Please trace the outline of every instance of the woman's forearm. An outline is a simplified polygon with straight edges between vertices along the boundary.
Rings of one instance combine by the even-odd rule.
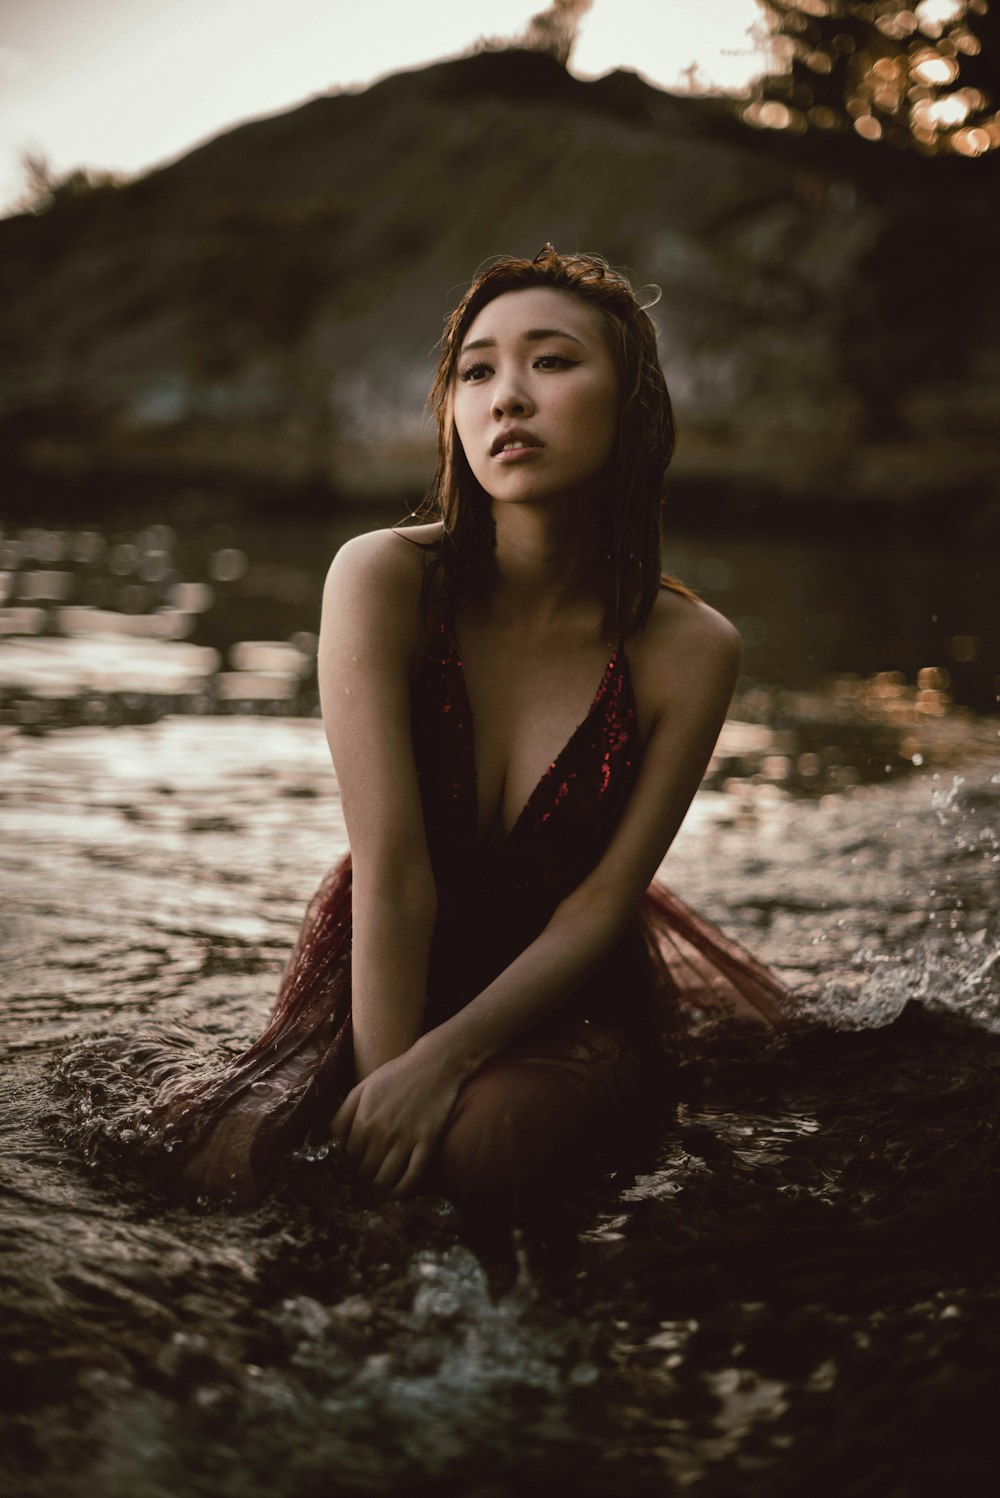
[[[359,1172],[367,1178],[405,1194],[425,1172],[465,1080],[491,1055],[554,1009],[613,944],[621,925],[612,901],[580,899],[579,892],[558,909],[545,929],[496,980],[447,1022],[415,1039],[408,1049],[368,1071],[348,1094],[331,1121],[331,1135],[356,1161]]]
[[[541,933],[472,1002],[417,1043],[455,1075],[468,1075],[567,999],[613,950],[673,840],[701,780],[720,729],[739,666],[739,642],[730,626],[713,615],[687,651],[687,669],[693,673],[691,690],[664,699],[643,753],[642,768],[615,834],[600,863],[558,907]]]
[[[576,895],[559,907],[540,935],[474,999],[420,1042],[447,1059],[447,1065],[466,1077],[529,1028],[547,1017],[578,987],[611,950],[621,931],[621,917],[604,904],[582,900]]]
[[[355,877],[353,896],[352,1001],[353,1044],[357,1078],[361,1080],[378,1067],[409,1049],[421,1033],[431,939],[436,915],[436,894],[430,870],[411,870],[387,877]]]

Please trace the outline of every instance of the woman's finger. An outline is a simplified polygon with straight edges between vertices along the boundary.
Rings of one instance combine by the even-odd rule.
[[[330,1125],[330,1135],[336,1143],[342,1146],[346,1145],[361,1098],[361,1084],[357,1084],[348,1094],[332,1118]]]
[[[356,1169],[364,1179],[372,1181],[376,1178],[384,1162],[396,1147],[392,1140],[381,1137],[369,1137],[361,1141],[361,1146],[355,1152]]]
[[[409,1152],[405,1146],[397,1145],[386,1154],[373,1178],[373,1184],[384,1189],[391,1191],[400,1177],[404,1175],[408,1162]]]
[[[400,1197],[410,1194],[416,1187],[425,1173],[433,1151],[432,1145],[420,1141],[413,1149],[407,1168],[392,1191],[393,1196]]]

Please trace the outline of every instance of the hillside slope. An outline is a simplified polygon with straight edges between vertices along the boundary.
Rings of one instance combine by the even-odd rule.
[[[50,212],[0,221],[0,463],[9,470],[227,475],[281,486],[317,482],[343,496],[416,494],[429,474],[429,430],[422,411],[443,316],[479,261],[499,251],[533,254],[541,243],[597,250],[663,290],[655,314],[684,435],[677,481],[801,499],[841,496],[898,500],[958,487],[983,492],[997,481],[1000,402],[1000,313],[986,276],[997,256],[996,162],[923,161],[855,141],[758,135],[735,123],[723,102],[674,98],[623,72],[583,84],[543,55],[511,52],[473,56],[389,78],[363,92],[319,97],[290,112],[237,127],[137,182],[61,199]]]

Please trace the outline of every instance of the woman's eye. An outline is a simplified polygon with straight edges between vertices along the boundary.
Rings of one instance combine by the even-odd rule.
[[[574,366],[580,361],[556,354],[549,354],[536,357],[533,362],[533,367],[544,372],[566,369]],[[494,373],[492,367],[482,361],[459,368],[458,379],[465,383],[480,383]]]

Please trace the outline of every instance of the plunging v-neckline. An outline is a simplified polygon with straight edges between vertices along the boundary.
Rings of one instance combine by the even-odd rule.
[[[460,643],[453,627],[443,625],[449,637],[469,730],[466,740],[466,748],[470,763],[470,783],[473,794],[476,840],[481,845],[492,841],[506,846],[516,834],[546,786],[583,732],[589,725],[619,662],[629,665],[623,645],[616,648],[607,662],[587,711],[555,757],[542,773],[510,827],[505,830],[499,815],[490,828],[480,831],[480,808],[478,770],[475,751],[475,721],[465,673]],[[502,813],[502,804],[497,810]]]

